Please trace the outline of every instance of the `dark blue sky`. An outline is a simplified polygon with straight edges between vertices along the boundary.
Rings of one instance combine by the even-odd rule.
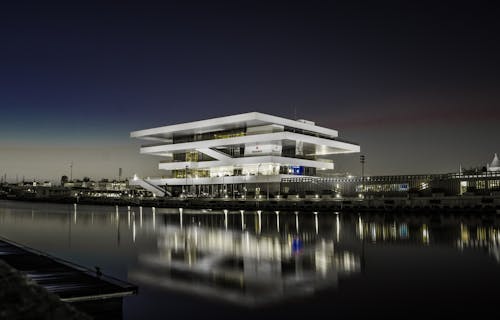
[[[457,170],[460,163],[464,166],[482,165],[500,150],[498,141],[500,113],[499,10],[492,2],[449,2],[423,1],[407,2],[305,1],[301,3],[264,1],[259,4],[248,1],[214,2],[165,1],[161,2],[131,1],[39,2],[14,1],[0,4],[0,171],[10,175],[55,179],[67,172],[70,160],[75,162],[74,176],[113,177],[121,166],[125,174],[158,175],[156,168],[157,158],[138,155],[138,142],[129,139],[129,131],[180,122],[250,111],[259,111],[288,117],[299,116],[339,130],[341,137],[358,142],[367,158],[367,173],[372,174],[447,172]],[[337,157],[339,171],[359,172],[358,155]]]

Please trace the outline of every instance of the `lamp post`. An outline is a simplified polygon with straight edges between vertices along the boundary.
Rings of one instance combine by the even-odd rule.
[[[266,182],[267,196],[267,200],[269,200],[269,175],[266,175]]]
[[[235,185],[235,177],[233,174],[232,179],[232,191],[233,199],[236,199],[235,194],[235,189],[234,191]]]
[[[184,191],[185,189],[185,194],[187,197],[187,193],[188,177],[188,165],[186,165],[185,168],[185,184]]]
[[[225,198],[226,192],[225,185],[224,183],[225,173],[223,173],[222,178],[222,185],[223,195]]]
[[[360,186],[362,187],[361,189],[362,195],[363,193],[365,188],[364,183],[364,171],[365,159],[365,155],[360,155],[360,161],[362,169],[361,178],[362,185]]]
[[[245,181],[243,189],[244,193],[244,198],[246,201],[247,191],[247,184],[248,172],[247,175],[245,177]]]
[[[257,180],[255,181],[259,182],[258,179],[259,179],[258,177],[260,174],[259,170],[262,163],[259,163],[257,167]],[[259,186],[259,199],[260,197],[260,184]],[[257,196],[256,194],[255,197]]]

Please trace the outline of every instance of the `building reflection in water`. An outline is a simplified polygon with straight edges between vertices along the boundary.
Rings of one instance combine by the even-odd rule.
[[[235,249],[234,234],[243,234],[250,238],[249,243],[255,245],[255,259],[260,259],[262,245],[272,240],[279,243],[281,252],[285,255],[280,255],[279,261],[285,261],[291,253],[290,246],[295,241],[307,244],[308,249],[300,253],[306,261],[310,254],[311,246],[328,243],[331,248],[330,258],[337,255],[337,251],[332,249],[340,243],[341,238],[349,238],[349,233],[354,233],[351,240],[366,241],[371,244],[392,242],[428,245],[445,244],[450,245],[462,251],[470,249],[485,249],[496,262],[500,264],[500,228],[496,222],[489,226],[484,226],[482,222],[475,221],[467,223],[463,222],[464,216],[451,217],[447,222],[422,217],[410,222],[408,216],[402,215],[391,222],[379,222],[375,216],[369,218],[358,215],[355,219],[351,218],[342,220],[339,212],[327,213],[318,213],[282,212],[278,211],[270,212],[257,211],[249,212],[242,210],[235,212],[227,210],[218,211],[206,210],[190,210],[189,215],[208,215],[223,216],[223,228],[217,225],[203,226],[199,224],[196,228],[198,233],[224,234],[224,237],[218,236],[219,248],[200,246],[199,250],[187,247],[186,252],[197,251],[199,256],[221,252],[220,248],[230,247]],[[134,208],[126,207],[127,225],[131,232],[133,242],[135,243],[137,235],[148,229],[158,235],[159,239],[167,238],[173,226],[169,224],[168,228],[163,227],[157,230],[157,208],[148,208],[143,215],[143,207]],[[173,233],[179,238],[191,239],[192,235],[188,233],[194,227],[189,225],[185,231],[183,219],[185,208],[176,209],[160,209],[161,215],[178,213],[179,219],[176,225],[179,230]],[[71,211],[72,215],[69,227],[69,238],[68,243],[71,247],[71,224],[88,223],[94,224],[94,212],[78,216],[79,206],[74,205]],[[334,237],[320,233],[321,224],[318,216],[322,216],[329,220],[334,219]],[[286,234],[280,233],[280,213],[285,217],[291,217],[296,231],[292,234],[289,227]],[[116,206],[114,215],[110,216],[110,223],[116,225],[118,246],[120,242],[120,215],[124,213]],[[248,252],[242,254],[240,248],[234,251],[223,251],[225,255],[232,256],[236,259],[244,258],[249,262]],[[269,223],[263,231],[263,216],[268,218],[275,214],[274,230],[278,234],[271,234]],[[229,221],[239,213],[241,233],[235,231],[229,225]],[[313,226],[300,227],[299,218],[308,216],[313,218]],[[169,254],[169,248],[162,245],[163,252],[157,254],[167,262],[171,260],[163,258]],[[30,210],[30,217],[32,221],[36,220],[35,210]],[[323,261],[320,257],[317,261],[313,258],[314,266],[321,265]],[[139,227],[136,226],[136,210],[139,211]],[[341,223],[355,227],[342,230]],[[143,224],[143,220],[150,221],[151,228]],[[439,230],[431,230],[431,225],[439,226]],[[205,238],[195,242],[204,242],[210,238]],[[437,235],[438,239],[432,239],[433,232]],[[278,257],[268,258],[277,261]],[[247,228],[254,223],[254,228]],[[229,244],[221,243],[228,240]],[[267,235],[261,237],[262,232]],[[316,238],[312,237],[315,232]]]
[[[226,301],[252,306],[275,302],[293,297],[311,295],[315,292],[327,288],[336,288],[341,278],[360,273],[364,264],[365,244],[369,246],[396,244],[430,246],[443,244],[462,250],[469,248],[487,248],[490,255],[500,264],[500,228],[461,224],[454,218],[447,222],[435,221],[424,217],[410,219],[404,216],[396,218],[392,222],[378,221],[376,217],[366,217],[328,213],[270,212],[256,211],[252,212],[238,211],[204,212],[215,219],[192,218],[189,222],[183,221],[183,216],[199,217],[199,213],[178,208],[179,220],[168,218],[162,226],[153,224],[158,244],[157,252],[139,254],[137,266],[129,271],[130,280],[197,295],[220,298]],[[248,228],[253,223],[255,228]]]
[[[277,233],[260,235],[261,223],[257,222],[257,232],[228,230],[228,212],[224,210],[224,228],[215,228],[193,225],[181,227],[177,225],[157,226],[158,249],[156,253],[140,254],[138,258],[138,266],[129,272],[129,279],[141,283],[153,284],[166,288],[209,297],[215,297],[235,303],[253,306],[274,302],[296,296],[310,295],[319,289],[336,287],[340,278],[360,272],[361,264],[359,255],[341,247],[332,240],[318,237],[302,237],[296,234],[287,234],[279,233],[279,213],[275,212]],[[318,219],[315,215],[315,229],[318,230]],[[262,219],[260,211],[256,219]]]
[[[340,279],[359,275],[374,261],[363,258],[366,252],[374,257],[373,247],[384,251],[384,256],[397,255],[393,248],[400,250],[402,245],[447,248],[451,250],[484,252],[500,265],[500,216],[479,217],[474,215],[432,214],[425,215],[399,214],[393,216],[375,213],[362,215],[333,212],[313,212],[202,210],[130,207],[100,207],[77,205],[35,205],[18,202],[0,204],[0,228],[4,236],[21,243],[63,256],[69,252],[69,259],[80,258],[79,249],[85,253],[80,263],[94,267],[103,256],[109,256],[107,271],[117,258],[120,267],[128,265],[120,254],[137,259],[137,264],[115,276],[124,277],[129,273],[129,281],[218,298],[246,305],[259,305],[287,299],[296,296],[308,296],[319,290],[338,287]],[[93,250],[99,251],[95,256],[86,256]],[[350,286],[346,280],[341,286]]]
[[[487,249],[489,255],[494,258],[497,263],[500,263],[500,228],[490,226],[490,227],[481,226],[471,227],[467,226],[462,223],[460,226],[460,237],[456,240],[456,245],[460,250],[475,249]]]

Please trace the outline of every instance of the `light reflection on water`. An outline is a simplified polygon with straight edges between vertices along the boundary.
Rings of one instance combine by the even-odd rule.
[[[410,277],[429,268],[434,274],[424,274],[430,279],[428,283],[442,291],[440,281],[445,281],[449,271],[459,272],[468,265],[480,270],[482,265],[491,285],[500,284],[499,274],[491,275],[490,270],[499,271],[500,255],[500,225],[496,217],[486,217],[442,215],[363,215],[329,212],[309,213],[299,212],[227,211],[126,207],[110,207],[46,204],[0,201],[0,235],[7,238],[89,267],[99,266],[103,272],[139,285],[139,296],[124,299],[124,317],[130,320],[146,313],[151,318],[162,318],[164,300],[168,297],[170,310],[177,310],[174,301],[182,301],[183,310],[192,303],[208,310],[218,303],[236,306],[252,307],[276,304],[297,308],[313,305],[320,308],[329,306],[332,297],[343,292],[348,298],[352,288],[358,288],[356,298],[377,301],[377,297],[362,296],[378,281],[390,287],[407,293],[420,288],[416,283],[414,288],[400,285]],[[415,267],[405,265],[405,270],[397,269],[404,259],[413,259],[424,266]],[[384,293],[399,298],[396,293],[380,288]],[[469,290],[480,289],[480,279]],[[390,270],[402,273],[388,275],[382,270]],[[199,300],[190,300],[190,296],[204,299],[200,306]]]
[[[235,303],[247,305],[258,305],[271,303],[292,296],[311,294],[321,288],[337,286],[338,278],[360,271],[360,256],[334,244],[332,239],[286,234],[256,236],[252,233],[222,229],[212,229],[195,225],[182,228],[178,226],[169,226],[158,228],[158,252],[151,254],[139,254],[139,267],[129,271],[130,278],[139,283],[143,282],[185,292],[223,299]]]

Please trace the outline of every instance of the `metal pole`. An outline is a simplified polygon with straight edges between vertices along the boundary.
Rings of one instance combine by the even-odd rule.
[[[362,167],[362,175],[361,173],[362,179],[361,178],[362,185],[361,192],[363,195],[364,189],[365,191],[364,178],[364,171],[365,157],[364,155],[360,155],[360,160]]]
[[[266,181],[267,183],[266,182],[267,192],[267,200],[269,200],[269,176],[270,175],[266,176]]]
[[[260,197],[260,191],[261,193],[260,188],[260,181],[258,181],[259,178],[258,177],[260,174],[259,169],[260,171],[260,167],[262,163],[259,163],[257,169],[257,180],[259,183],[259,199]]]
[[[188,178],[187,173],[188,167],[186,164],[185,169],[185,178],[186,180],[184,190],[186,196],[187,194],[187,190]]]

